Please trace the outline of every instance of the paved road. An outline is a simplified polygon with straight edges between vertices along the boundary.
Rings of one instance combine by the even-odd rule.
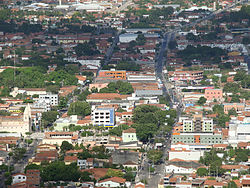
[[[125,8],[126,10],[128,6],[133,5],[134,5],[133,1],[131,0],[129,0],[127,1],[119,7],[114,7],[111,9],[106,11],[109,12],[113,14],[119,13],[117,14],[121,13],[120,12],[125,10]]]
[[[27,150],[26,154],[24,155],[23,159],[18,162],[12,160],[10,161],[11,167],[13,164],[14,168],[14,173],[23,173],[25,168],[28,163],[28,161],[31,157],[35,156],[35,154],[36,148],[39,143],[39,141],[38,140],[34,140],[32,144],[30,144],[30,146],[25,145]]]

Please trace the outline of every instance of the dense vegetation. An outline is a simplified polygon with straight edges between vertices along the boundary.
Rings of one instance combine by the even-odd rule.
[[[133,113],[133,122],[136,123],[132,125],[136,130],[137,136],[141,141],[146,142],[150,140],[157,132],[158,131],[162,131],[167,132],[171,130],[173,124],[176,117],[176,111],[174,110],[164,111],[157,107],[149,105],[141,105],[136,107]],[[169,119],[165,116],[170,115]]]
[[[213,48],[205,46],[198,46],[196,47],[188,45],[186,49],[177,52],[178,57],[183,58],[183,59],[186,63],[186,65],[191,65],[191,60],[196,59],[196,60],[200,60],[204,62],[217,63],[221,62],[220,61],[220,58],[221,56],[226,54],[226,51],[220,48],[214,47],[216,48]]]
[[[27,68],[20,68],[13,70],[15,69],[7,69],[0,73],[0,85],[4,86],[8,88],[16,87],[23,88],[43,88],[50,85],[57,85],[59,86],[63,84],[64,85],[75,85],[77,84],[77,80],[75,76],[71,74],[70,74],[64,70],[60,70],[52,72],[49,74],[47,74],[45,69],[40,67],[31,67]]]
[[[134,90],[131,84],[127,82],[119,81],[115,82],[113,82],[109,83],[107,87],[101,89],[100,92],[101,93],[113,93],[126,94],[130,94],[134,92]]]

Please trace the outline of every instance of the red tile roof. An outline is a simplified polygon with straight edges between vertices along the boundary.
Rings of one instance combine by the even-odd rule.
[[[118,177],[110,177],[112,178],[108,178],[98,182],[100,183],[110,181],[116,182],[119,183],[125,183],[126,181],[126,179]]]

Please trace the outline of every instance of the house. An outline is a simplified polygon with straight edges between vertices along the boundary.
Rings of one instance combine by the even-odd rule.
[[[138,170],[139,164],[136,163],[132,161],[128,161],[126,162],[123,164],[124,168],[127,168],[125,167],[134,169]]]
[[[249,169],[250,167],[245,165],[222,165],[221,168],[227,171],[231,171],[229,172],[233,171],[240,172],[241,171],[245,171]]]
[[[93,93],[87,96],[87,100],[85,101],[90,102],[102,102],[107,101],[105,102],[112,100],[125,100],[131,95],[121,95],[117,93]]]
[[[138,183],[136,183],[134,188],[145,188],[145,184],[140,182]]]
[[[72,163],[74,163],[78,161],[78,160],[77,156],[65,156],[64,159],[65,164],[68,165]]]
[[[78,159],[77,162],[77,167],[78,165],[80,169],[86,169],[87,165],[87,161],[86,160],[82,160]]]
[[[58,148],[54,145],[48,144],[41,144],[37,146],[37,153],[39,153],[45,151],[56,151],[57,149]]]
[[[83,85],[85,85],[86,80],[86,76],[76,75],[76,77],[78,80],[78,84]]]
[[[170,173],[177,174],[191,174],[196,173],[196,170],[201,167],[203,167],[205,166],[197,162],[191,161],[185,161],[177,159],[176,159],[169,162],[168,163],[165,167],[165,172],[168,174],[172,174]]]
[[[175,165],[166,165],[165,170],[166,173],[182,174],[191,174],[196,172],[197,171],[193,168],[189,168]]]
[[[94,159],[92,158],[87,158],[86,161],[86,166],[89,168],[93,168],[94,164]]]
[[[24,88],[18,89],[20,88],[15,87],[11,93],[10,91],[10,95],[14,97],[15,97],[19,94],[25,94],[29,96],[38,95],[42,94],[45,95],[46,93],[46,89],[44,88]]]
[[[219,188],[224,188],[222,187],[227,186],[228,183],[226,182],[219,182],[216,180],[207,180],[209,179],[205,180],[204,184],[204,188],[208,188],[214,186],[212,187]]]
[[[58,155],[57,151],[42,151],[38,153],[36,153],[35,157],[29,160],[29,162],[35,164],[39,165],[43,162],[45,161],[49,162],[56,161],[54,160],[58,159]]]
[[[105,179],[101,181],[98,182],[97,185],[103,187],[118,187],[125,186],[126,179],[125,179],[118,177],[110,177],[112,178]]]
[[[12,175],[12,185],[17,183],[24,182],[28,179],[27,178],[26,174],[20,173]]]
[[[200,160],[200,156],[201,158],[204,154],[204,151],[197,151],[183,150],[180,150],[176,151],[169,151],[169,160],[177,159],[189,161],[189,160],[198,161]]]
[[[122,134],[122,138],[123,142],[131,142],[138,141],[136,134],[136,130],[134,128],[130,128],[126,130],[123,130]]]
[[[57,145],[61,146],[61,145],[63,141],[67,141],[72,144],[76,143],[78,139],[78,133],[76,132],[47,132],[46,131],[45,136],[42,142],[44,144],[48,144]]]

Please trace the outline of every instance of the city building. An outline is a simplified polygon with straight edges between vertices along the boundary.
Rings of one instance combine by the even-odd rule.
[[[31,128],[31,109],[29,103],[28,104],[25,109],[23,114],[22,114],[15,116],[0,116],[0,132],[14,132],[24,134],[28,132],[30,132]]]
[[[218,101],[222,101],[223,99],[223,90],[221,89],[205,89],[205,97],[207,100],[208,101],[214,101],[214,100]]]
[[[249,142],[250,140],[250,128],[249,123],[241,123],[237,121],[231,120],[229,123],[229,129],[228,136],[229,134],[228,141],[231,144],[238,144],[240,142]]]
[[[224,113],[228,114],[228,112],[232,109],[236,109],[234,110],[238,113],[242,113],[241,112],[245,111],[245,104],[243,103],[226,103],[222,104],[224,105]]]
[[[99,73],[98,77],[109,79],[118,80],[126,80],[126,71],[124,70],[118,70],[112,69],[110,70],[103,70],[99,71]]]
[[[114,127],[115,123],[115,115],[114,108],[106,108],[98,107],[94,109],[93,108],[91,115],[91,120],[92,118],[93,125],[98,126],[103,126],[107,128]]]
[[[177,82],[175,81],[182,82],[194,82],[192,83],[200,82],[203,78],[203,71],[170,71],[168,72],[169,80],[169,81],[173,81]]]
[[[182,120],[183,126],[183,132],[213,132],[213,119],[210,119],[202,116],[202,114],[195,114],[192,119],[190,118],[184,119]]]
[[[208,133],[193,133],[189,132],[191,133],[173,133],[172,138],[172,144],[174,144],[180,142],[184,143],[185,144],[195,144],[193,143],[202,144],[212,145],[215,144],[221,144],[222,142],[222,135],[218,134]]]
[[[138,141],[136,134],[136,130],[134,128],[130,128],[126,130],[123,130],[122,134],[122,138],[123,142],[131,142]]]

